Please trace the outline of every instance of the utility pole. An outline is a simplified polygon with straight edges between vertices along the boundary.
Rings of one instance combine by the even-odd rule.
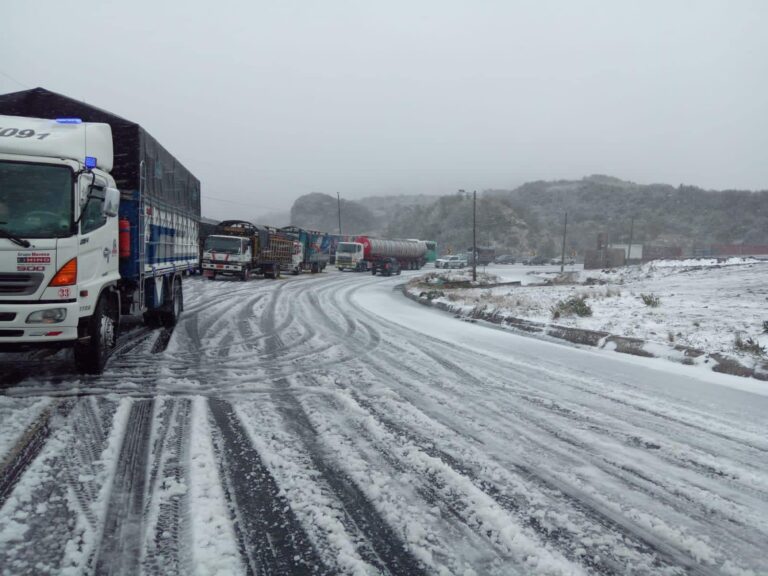
[[[338,221],[339,235],[342,235],[341,216],[340,195],[339,191],[338,193],[337,191],[337,196],[338,216]]]
[[[564,271],[565,253],[566,242],[567,222],[567,211],[564,218],[564,223],[562,243],[561,256],[561,275]]]
[[[632,218],[631,221],[629,240],[629,246],[627,254],[627,259],[626,264],[628,265],[630,262],[632,246],[633,238],[634,218]]]
[[[476,282],[477,278],[477,257],[476,234],[476,189],[473,193],[473,252],[472,256],[473,266],[473,282]]]

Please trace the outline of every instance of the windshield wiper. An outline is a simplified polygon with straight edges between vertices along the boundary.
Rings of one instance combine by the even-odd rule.
[[[0,237],[9,239],[14,243],[25,248],[29,248],[31,246],[30,242],[5,230],[0,227]]]

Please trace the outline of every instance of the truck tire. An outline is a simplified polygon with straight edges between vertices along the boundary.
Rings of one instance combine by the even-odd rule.
[[[167,310],[163,311],[161,317],[162,324],[166,327],[172,327],[176,325],[183,311],[183,292],[180,278],[179,280],[174,281],[172,291],[172,298]]]
[[[212,272],[211,275],[207,276],[209,280],[216,280],[216,272]]]
[[[251,273],[250,275],[250,269],[246,268],[245,268],[241,274],[241,280],[245,282],[250,280]]]
[[[88,323],[86,335],[90,337],[89,342],[76,344],[74,350],[75,367],[82,373],[95,374],[102,374],[109,355],[116,345],[117,335],[117,312],[107,294],[102,294]]]
[[[278,279],[281,278],[281,270],[279,266],[280,265],[276,266],[273,277],[274,279]]]
[[[371,269],[371,274],[375,276],[377,271],[375,267]]]

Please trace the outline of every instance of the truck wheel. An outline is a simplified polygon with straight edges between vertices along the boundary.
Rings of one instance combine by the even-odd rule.
[[[372,268],[371,271],[372,275],[376,276],[376,268]]]
[[[161,317],[162,323],[165,327],[172,327],[176,325],[180,317],[183,310],[183,292],[180,280],[173,283],[172,300],[170,303],[169,309],[163,312]]]
[[[299,275],[300,271],[298,268],[294,268],[292,271],[292,274],[295,275]]]
[[[282,278],[281,277],[281,269],[277,266],[274,272],[273,278],[276,279]]]
[[[209,280],[216,280],[216,273],[214,272],[212,272],[211,275],[207,276]]]
[[[250,269],[246,268],[245,268],[241,274],[241,279],[242,281],[246,281],[250,280]]]
[[[102,374],[109,355],[116,345],[117,333],[117,315],[116,311],[106,295],[102,295],[88,323],[87,334],[91,339],[85,344],[76,344],[74,351],[75,364],[79,372],[91,374]]]

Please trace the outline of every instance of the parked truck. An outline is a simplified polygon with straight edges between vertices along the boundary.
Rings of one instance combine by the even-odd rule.
[[[289,269],[292,264],[294,245],[293,239],[283,232],[271,226],[256,225],[246,221],[236,220],[227,220],[219,223],[212,234],[207,237],[204,244],[201,267],[204,275],[212,280],[219,276],[235,276],[244,281],[250,280],[251,275],[256,274],[275,279],[280,277],[282,269]]]
[[[380,264],[384,258],[394,258],[398,261],[400,268],[408,270],[420,269],[426,262],[427,247],[425,242],[420,240],[394,240],[374,238],[366,236],[359,236],[352,242],[340,242],[337,247],[336,258],[336,265],[339,270],[369,271]]]
[[[329,261],[330,255],[331,238],[329,234],[323,232],[308,230],[294,226],[287,226],[280,229],[293,239],[294,244],[292,261],[289,270],[292,274],[297,275],[303,271],[314,273],[322,272],[326,267]]]
[[[182,275],[198,268],[198,223],[200,216],[200,182],[139,125],[92,106],[40,88],[0,96],[0,296],[0,351],[17,351],[45,347],[73,347],[75,364],[81,372],[101,373],[115,344],[121,317],[128,314],[143,315],[146,322],[175,325],[183,309]]]

